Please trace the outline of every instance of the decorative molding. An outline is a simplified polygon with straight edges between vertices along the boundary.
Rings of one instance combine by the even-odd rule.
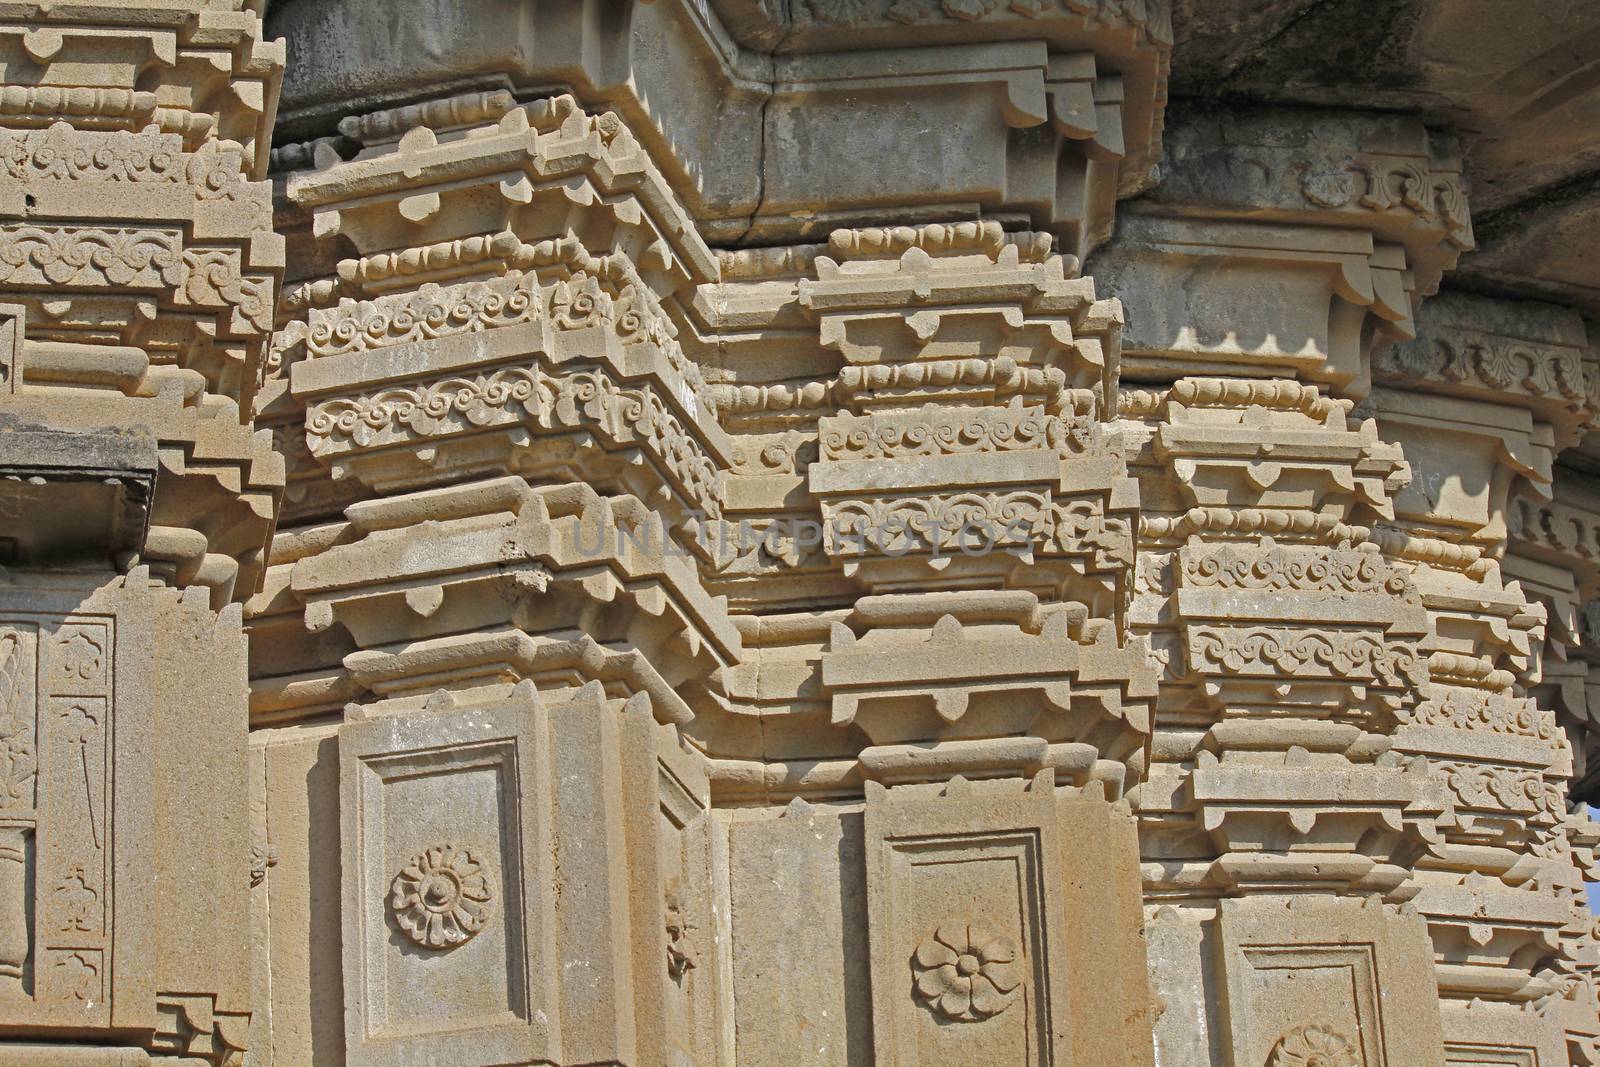
[[[1406,690],[1427,682],[1427,665],[1414,651],[1402,645],[1391,645],[1375,634],[1357,631],[1303,630],[1279,626],[1256,626],[1241,628],[1193,626],[1188,639],[1191,659],[1202,671],[1307,678],[1327,678],[1367,682]]]
[[[1355,170],[1364,180],[1365,188],[1359,198],[1360,205],[1374,211],[1407,210],[1423,221],[1442,225],[1448,234],[1448,240],[1459,249],[1469,250],[1475,247],[1465,194],[1459,174],[1437,172],[1416,161],[1399,161],[1376,155],[1356,161]]]
[[[1257,550],[1227,545],[1213,552],[1184,556],[1182,567],[1184,587],[1242,590],[1357,593],[1378,593],[1404,600],[1415,600],[1417,593],[1407,576],[1391,567],[1374,545],[1368,550],[1357,550],[1348,540],[1327,551],[1303,552],[1277,547],[1268,536]]]
[[[349,398],[342,397],[311,403],[306,415],[306,431],[312,457],[327,457],[357,449],[375,449],[520,422],[545,430],[595,430],[613,442],[644,444],[680,482],[689,496],[713,518],[720,514],[724,475],[696,436],[650,382],[622,388],[603,369],[581,370],[557,377],[534,365],[503,368],[469,377],[450,377]]]
[[[182,236],[177,230],[72,226],[0,225],[0,284],[36,287],[71,285],[101,288],[174,288],[184,284],[188,273],[182,254]]]
[[[1047,451],[1063,458],[1095,450],[1101,444],[1100,424],[1087,416],[1046,415],[1040,408],[1023,408],[1019,397],[1008,408],[964,409],[949,410],[930,405],[904,417],[858,416],[841,415],[824,421],[820,437],[822,459],[833,461],[876,460],[1034,450]]]
[[[1416,339],[1384,348],[1373,356],[1373,376],[1379,382],[1455,387],[1501,404],[1509,397],[1525,398],[1539,411],[1552,404],[1558,411],[1544,415],[1557,423],[1564,434],[1573,432],[1568,423],[1586,427],[1600,417],[1600,367],[1585,355],[1581,337],[1564,343],[1499,334],[1483,328],[1447,321],[1436,323],[1424,316],[1425,327]]]
[[[1466,808],[1509,816],[1547,826],[1558,824],[1566,815],[1565,791],[1541,772],[1525,769],[1436,760],[1429,761],[1461,805]]]
[[[326,310],[312,310],[305,340],[310,357],[321,358],[467,333],[536,320],[542,315],[543,294],[535,274],[516,272],[499,278],[444,286],[430,282],[413,291],[379,297],[373,300],[345,303]]]
[[[67,121],[77,128],[123,127],[144,126],[157,111],[157,93],[149,91],[114,88],[71,86],[36,86],[9,84],[0,87],[0,118],[9,123],[41,125]]]
[[[1406,721],[1418,725],[1447,727],[1553,741],[1558,735],[1554,712],[1541,708],[1532,698],[1511,696],[1469,689],[1448,688],[1419,702],[1405,714]]]
[[[78,131],[69,122],[57,121],[45,129],[20,133],[0,128],[0,164],[11,178],[18,181],[57,180],[177,184],[185,181],[188,167],[181,138],[172,134]]]

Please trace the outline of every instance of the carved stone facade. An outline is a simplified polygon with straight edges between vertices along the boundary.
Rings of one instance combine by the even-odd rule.
[[[82,0],[0,6],[0,1064],[255,1067],[450,1065],[1193,1067],[1600,1067],[1600,934],[1584,890],[1600,873],[1600,647],[1600,287],[1549,236],[1600,240],[1593,145],[1600,14],[1465,19],[1466,0],[1396,0],[1406,18],[1342,23],[1323,5],[1162,0]],[[1360,84],[1316,59],[1337,38],[1379,55]],[[1496,50],[1497,71],[1469,78],[1437,56]]]

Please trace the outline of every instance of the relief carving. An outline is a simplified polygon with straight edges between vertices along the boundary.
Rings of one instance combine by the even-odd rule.
[[[29,894],[28,830],[21,827],[0,827],[0,980],[0,989],[10,988],[19,992],[32,947],[27,902]]]
[[[465,943],[486,926],[494,914],[495,891],[487,864],[470,851],[447,842],[432,847],[412,858],[399,872],[392,883],[389,908],[400,928],[417,944],[428,949],[450,949]]]
[[[0,78],[94,84],[0,86],[0,319],[19,324],[4,385],[50,426],[53,410],[151,428],[163,466],[149,534],[100,579],[154,593],[116,632],[88,607],[51,608],[54,629],[0,623],[0,982],[0,1007],[36,996],[37,1016],[0,1016],[6,1042],[32,1025],[164,1062],[239,1067],[257,1037],[277,1063],[947,1064],[1126,1067],[1218,1059],[1242,1067],[1372,1067],[1441,1062],[1437,1000],[1594,1017],[1595,928],[1575,918],[1597,838],[1568,812],[1593,634],[1557,648],[1600,583],[1600,512],[1547,494],[1564,438],[1588,434],[1600,378],[1587,344],[1492,332],[1405,348],[1423,300],[1473,236],[1452,135],[1404,117],[1263,116],[1238,138],[1173,109],[1197,133],[1161,146],[1170,56],[1171,0],[581,0],[548,35],[549,5],[523,5],[501,44],[522,70],[459,65],[477,91],[436,99],[467,25],[488,5],[429,0],[418,31],[310,59],[278,99],[276,30],[320,5],[246,0],[130,0],[131,28],[108,0],[13,4],[0,34]],[[189,646],[238,640],[229,689],[203,691],[150,634],[181,600]],[[1482,465],[1395,442],[1395,395],[1425,442],[1492,428]],[[289,483],[247,493],[229,441],[254,433]],[[180,734],[237,757],[247,668],[259,747],[247,765],[184,756]],[[1200,1029],[1187,1049],[1152,1042],[1150,1014]],[[515,35],[565,40],[556,77]],[[384,4],[329,0],[320,33]],[[710,547],[710,519],[761,540]],[[298,144],[267,153],[280,104]],[[429,61],[384,80],[417,37]],[[196,896],[216,920],[191,946]],[[1186,20],[1178,56],[1208,49]],[[1559,673],[1573,708],[1544,706]],[[712,108],[679,110],[708,81]]]
[[[1427,679],[1426,667],[1414,653],[1403,647],[1391,647],[1372,635],[1362,633],[1299,631],[1278,627],[1252,627],[1244,630],[1195,628],[1191,642],[1191,656],[1205,668],[1233,673],[1280,673],[1322,677],[1358,678],[1393,687],[1418,686]]]
[[[208,1000],[207,1015],[250,1020],[249,902],[242,871],[249,800],[244,777],[245,640],[239,605],[256,590],[283,480],[281,461],[253,425],[256,389],[285,259],[264,167],[285,49],[262,34],[261,5],[157,0],[0,11],[0,83],[0,118],[0,377],[7,439],[0,452],[0,784],[0,1062],[145,1063],[164,1053],[204,1067],[239,1067],[242,1051],[222,1056],[196,1043],[161,1046],[158,999],[162,984]]]
[[[1365,1067],[1361,1054],[1349,1039],[1332,1027],[1310,1024],[1292,1029],[1282,1036],[1275,1047],[1267,1067]]]
[[[1018,398],[1009,408],[948,412],[928,404],[910,418],[892,420],[843,416],[829,420],[820,436],[822,457],[829,460],[870,460],[1030,450],[1043,450],[1064,457],[1085,452],[1098,442],[1099,425],[1090,417],[1078,415],[1048,415],[1040,409],[1025,409]]]
[[[98,894],[86,881],[83,865],[72,865],[54,890],[55,901],[64,919],[59,927],[61,932],[92,932],[98,929],[94,910],[98,902]]]
[[[250,851],[250,864],[249,885],[253,888],[258,886],[265,882],[269,868],[276,867],[278,860],[278,854],[276,848],[268,844],[253,844]]]
[[[1366,182],[1366,190],[1358,202],[1375,212],[1403,208],[1428,221],[1438,220],[1448,231],[1450,241],[1459,247],[1471,249],[1473,241],[1465,194],[1458,175],[1434,172],[1425,166],[1414,162],[1394,163],[1375,158],[1356,162],[1356,166]]]
[[[323,357],[490,329],[533,320],[541,314],[542,294],[534,274],[528,273],[446,287],[430,282],[414,292],[348,304],[313,314],[306,343],[311,356]]]
[[[99,287],[171,287],[181,283],[186,273],[181,255],[182,236],[176,231],[21,225],[0,228],[0,283],[31,287],[68,285]]]
[[[311,454],[317,457],[460,433],[479,428],[515,423],[562,430],[595,429],[614,440],[645,445],[683,485],[687,494],[711,517],[719,515],[724,475],[697,436],[654,387],[621,388],[607,372],[597,369],[556,377],[537,365],[507,367],[471,377],[455,377],[314,404],[308,408],[306,428]]]
[[[1023,548],[1051,535],[1054,518],[1042,493],[1019,491],[1007,493],[969,493],[923,497],[901,497],[863,501],[846,501],[823,510],[840,552],[860,554],[872,550],[889,556],[934,550],[978,552],[997,546]]]
[[[175,183],[183,180],[181,139],[171,135],[120,132],[88,133],[75,131],[67,122],[55,122],[47,129],[18,134],[0,129],[0,157],[7,173],[18,181],[40,179]]]
[[[1418,724],[1553,740],[1558,729],[1554,714],[1539,707],[1535,700],[1473,690],[1447,689],[1441,697],[1422,700],[1407,714],[1407,720]]]
[[[688,920],[686,910],[683,906],[678,878],[669,880],[665,895],[668,974],[675,979],[680,979],[690,970],[698,966],[698,959],[688,937],[694,927]]]
[[[94,849],[100,849],[100,833],[94,801],[96,775],[91,769],[90,748],[94,747],[98,753],[100,746],[96,735],[100,728],[101,715],[92,710],[88,701],[72,703],[57,712],[67,744],[77,749],[78,757],[77,763],[81,771],[87,813]],[[93,759],[99,763],[99,755]]]
[[[956,1022],[973,1022],[1000,1014],[1012,1003],[1022,985],[1022,973],[1017,963],[1017,947],[1011,938],[982,920],[951,919],[943,923],[918,946],[912,961],[915,994],[935,1014]]]
[[[534,368],[512,367],[470,379],[452,378],[411,388],[397,388],[354,400],[337,400],[310,409],[307,426],[313,456],[329,450],[329,443],[346,441],[358,448],[404,438],[407,433],[425,436],[455,432],[468,427],[488,425],[516,417],[519,406],[544,423],[555,401],[552,381]]]
[[[242,319],[245,328],[264,333],[271,329],[276,291],[270,277],[246,275],[242,272],[241,258],[237,250],[218,248],[187,248],[181,253],[185,275],[181,292],[183,299],[194,306],[212,308],[226,307],[234,309]]]
[[[1378,551],[1359,551],[1346,542],[1327,552],[1308,555],[1292,553],[1276,547],[1272,538],[1262,538],[1262,552],[1226,546],[1213,553],[1185,558],[1183,569],[1184,584],[1192,587],[1309,592],[1382,592],[1398,598],[1415,597],[1413,589],[1404,574],[1393,569]]]
[[[578,272],[569,279],[558,282],[550,296],[551,316],[557,328],[565,331],[581,329],[611,321],[610,297],[600,289],[598,279],[583,272]]]
[[[36,711],[30,699],[25,699],[30,690],[30,678],[33,668],[23,635],[16,630],[0,630],[0,810],[16,806],[31,807],[37,767],[35,736]]]
[[[36,710],[33,690],[34,658],[30,635],[16,628],[0,629],[0,812],[17,812],[31,821],[38,769],[36,743]],[[28,900],[30,893],[29,839],[33,829],[25,825],[0,826],[0,978],[20,988],[32,948]]]
[[[58,642],[56,650],[61,673],[67,684],[74,685],[95,682],[100,676],[103,669],[105,650],[102,641],[98,641],[85,630],[76,628],[67,632]]]
[[[95,1002],[100,1000],[101,983],[100,968],[100,953],[91,951],[68,951],[57,954],[51,972],[57,999]]]

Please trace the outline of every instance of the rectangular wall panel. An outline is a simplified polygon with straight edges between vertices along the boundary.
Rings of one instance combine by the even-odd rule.
[[[487,1063],[532,1058],[545,1050],[553,1007],[540,995],[540,937],[529,929],[530,898],[545,891],[527,878],[530,844],[537,836],[526,820],[539,812],[536,792],[528,788],[534,758],[530,717],[514,706],[456,714],[419,713],[346,724],[340,735],[345,903],[345,976],[348,1056],[352,1064],[390,1064],[396,1055],[460,1058]]]

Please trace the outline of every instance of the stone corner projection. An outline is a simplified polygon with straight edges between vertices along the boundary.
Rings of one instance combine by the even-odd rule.
[[[1585,894],[1600,858],[1600,461],[1600,5],[1539,0],[0,0],[0,1067],[1600,1067],[1600,933]]]

